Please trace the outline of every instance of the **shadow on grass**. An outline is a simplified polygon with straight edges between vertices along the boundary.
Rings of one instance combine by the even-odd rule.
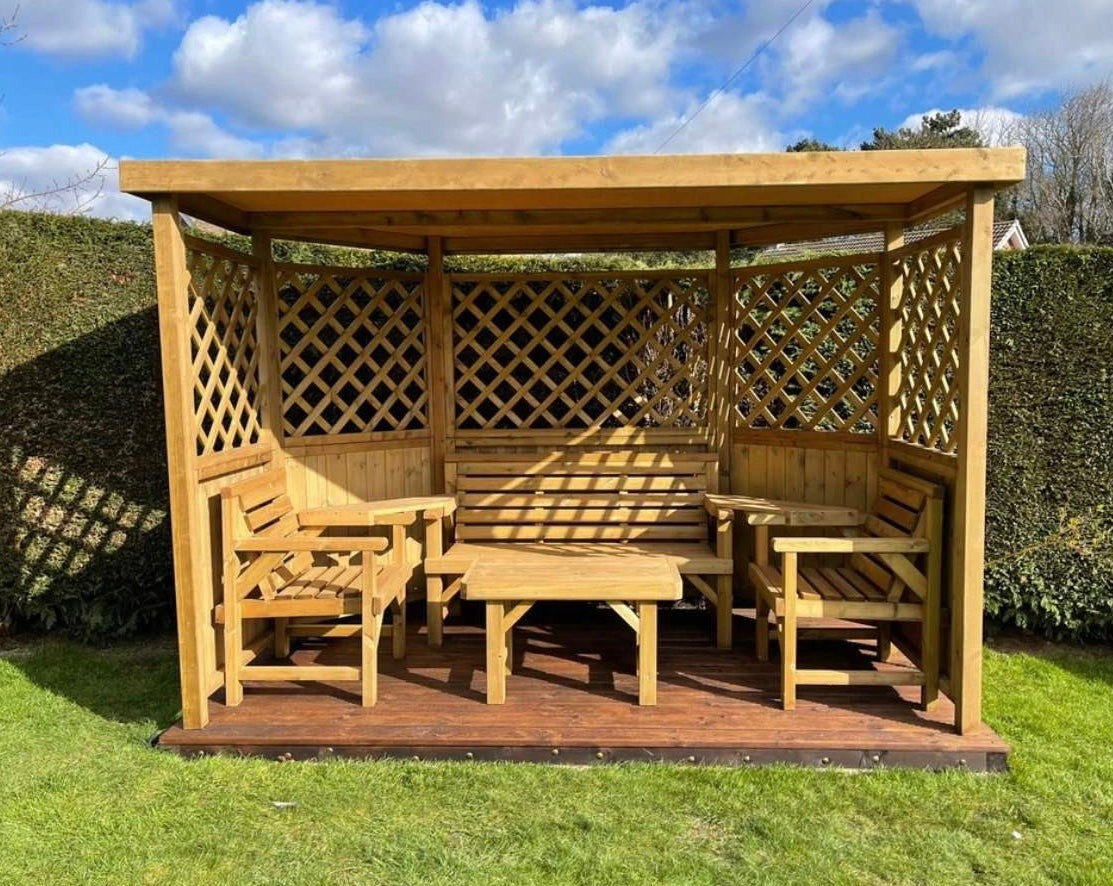
[[[60,639],[38,639],[10,641],[7,648],[0,647],[0,657],[18,669],[33,683],[107,720],[123,723],[151,723],[153,728],[162,729],[176,721],[180,706],[176,644],[172,637],[164,636],[143,641],[136,641],[100,648]]]

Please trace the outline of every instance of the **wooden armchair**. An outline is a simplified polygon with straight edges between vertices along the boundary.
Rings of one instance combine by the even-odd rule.
[[[377,654],[387,608],[392,610],[391,634],[394,658],[405,654],[405,617],[406,585],[413,572],[404,555],[405,526],[416,518],[413,512],[397,512],[391,521],[393,537],[390,543],[384,538],[323,536],[325,525],[315,525],[294,510],[286,491],[284,470],[267,471],[221,490],[224,600],[216,614],[224,626],[226,705],[235,706],[243,700],[242,681],[360,680],[363,706],[375,705],[377,694]],[[273,619],[275,652],[279,659],[288,656],[290,635],[361,636],[361,666],[333,666],[251,665],[257,652],[244,646],[242,624],[249,619]],[[359,616],[356,625],[327,623],[344,616]],[[378,556],[391,547],[390,559]]]
[[[942,491],[938,486],[894,470],[880,471],[878,497],[871,513],[862,517],[860,527],[843,530],[846,537],[774,538],[773,549],[781,555],[781,569],[755,562],[749,567],[756,594],[757,652],[759,660],[768,660],[769,612],[774,613],[781,650],[782,696],[784,709],[794,709],[797,685],[921,685],[923,707],[930,707],[938,697],[942,551]],[[797,635],[799,619],[839,619],[876,626],[879,659],[888,660],[892,622],[915,622],[920,624],[919,666],[913,669],[799,669],[797,665]],[[833,555],[846,555],[842,566],[801,567],[800,555]]]

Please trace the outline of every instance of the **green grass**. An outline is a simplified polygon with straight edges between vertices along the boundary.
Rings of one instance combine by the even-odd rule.
[[[526,765],[335,761],[282,764],[255,759],[208,758],[190,762],[146,747],[147,738],[176,715],[174,647],[166,641],[96,650],[58,640],[0,649],[0,881],[7,883],[521,883],[924,882],[1111,882],[1113,872],[1113,654],[1050,647],[1037,653],[988,651],[986,719],[1014,745],[1010,774],[994,776],[896,771],[857,774],[776,767],[758,770],[632,765],[577,768]],[[296,808],[277,810],[272,801],[295,802]]]

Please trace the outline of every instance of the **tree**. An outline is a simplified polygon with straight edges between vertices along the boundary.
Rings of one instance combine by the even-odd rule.
[[[919,130],[903,126],[894,132],[881,127],[874,128],[872,140],[861,143],[861,150],[877,150],[984,147],[982,136],[976,129],[962,125],[962,113],[956,109],[949,112],[940,112],[923,116]]]
[[[843,149],[814,138],[803,138],[786,148],[786,152],[812,152],[839,151]]]
[[[1027,176],[1025,182],[1012,192],[1008,198],[1032,239],[1044,242],[1113,244],[1113,86],[1106,82],[1079,91],[1070,96],[1057,108],[1023,118],[1015,124],[1011,139],[1027,148]]]

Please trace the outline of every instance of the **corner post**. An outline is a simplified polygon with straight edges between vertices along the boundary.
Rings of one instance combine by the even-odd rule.
[[[731,422],[732,414],[731,393],[734,362],[732,358],[732,343],[734,336],[734,306],[730,262],[730,231],[716,231],[715,268],[711,289],[711,309],[709,313],[709,417],[712,447],[718,454],[718,488],[712,491],[730,491]]]
[[[443,313],[446,309],[444,303],[443,241],[440,237],[428,237],[427,242],[428,267],[425,281],[424,306],[424,321],[427,347],[426,352],[426,376],[428,396],[428,424],[430,435],[431,488],[435,494],[444,494],[444,468],[447,427],[446,383],[445,376]]]
[[[899,357],[902,333],[902,323],[899,311],[903,293],[904,280],[901,270],[895,266],[895,253],[904,246],[904,228],[902,223],[890,223],[885,226],[881,273],[881,286],[879,302],[879,338],[878,411],[877,432],[879,443],[881,466],[887,466],[889,440],[899,432],[900,413],[898,400],[901,386],[901,367]]]
[[[976,187],[968,193],[963,234],[962,284],[959,295],[959,353],[958,386],[960,411],[957,430],[957,474],[953,504],[952,611],[950,689],[956,705],[956,729],[965,734],[981,722],[984,572],[990,305],[994,191],[990,188]]]
[[[177,198],[160,196],[153,201],[152,214],[164,402],[175,595],[183,725],[187,729],[200,729],[208,723],[208,677],[204,654],[208,612],[203,609],[200,590],[208,565],[203,562],[196,541],[209,531],[202,514],[198,483],[195,418],[193,410],[192,366],[189,308],[189,275]]]
[[[252,237],[253,256],[258,263],[257,274],[257,300],[256,333],[259,358],[259,390],[261,423],[266,442],[276,453],[280,450],[283,437],[282,398],[278,340],[277,284],[271,237],[267,234],[255,232]]]

